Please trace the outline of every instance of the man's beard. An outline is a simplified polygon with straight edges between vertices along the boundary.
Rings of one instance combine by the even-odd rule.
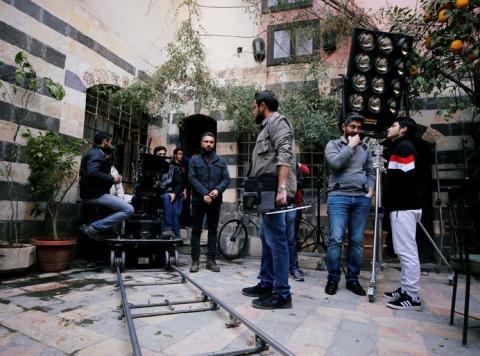
[[[256,116],[255,117],[255,121],[259,126],[262,123],[265,118],[265,116],[263,112],[258,112]]]
[[[211,147],[207,147],[203,148],[203,146],[201,149],[204,154],[209,155],[213,152],[213,149]]]

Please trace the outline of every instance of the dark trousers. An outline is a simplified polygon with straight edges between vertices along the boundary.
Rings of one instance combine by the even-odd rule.
[[[206,214],[208,225],[208,246],[207,259],[215,259],[217,243],[217,231],[220,214],[221,206],[220,204],[212,204],[210,205],[194,203],[192,206],[192,224],[191,247],[191,254],[192,260],[198,260],[200,256],[200,235],[201,235],[204,217]]]

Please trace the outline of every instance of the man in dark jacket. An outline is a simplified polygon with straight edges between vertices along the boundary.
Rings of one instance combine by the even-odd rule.
[[[226,162],[223,158],[217,155],[214,151],[215,141],[214,136],[211,132],[207,132],[202,135],[201,142],[201,154],[191,159],[188,173],[189,181],[192,187],[192,223],[191,250],[192,264],[190,270],[192,272],[198,272],[199,268],[200,246],[200,238],[204,216],[207,215],[208,227],[208,247],[206,268],[214,272],[221,271],[215,261],[217,241],[217,230],[220,214],[222,199],[222,194],[228,187],[230,180]]]
[[[394,249],[400,260],[401,272],[401,287],[394,291],[383,293],[388,300],[387,306],[394,309],[408,309],[421,310],[422,306],[419,296],[420,266],[416,241],[416,226],[421,217],[421,180],[419,176],[419,164],[418,155],[411,139],[416,133],[417,127],[414,120],[406,117],[399,117],[387,131],[387,138],[392,142],[385,155],[388,161],[388,165],[384,188],[383,201],[386,212],[390,212],[390,217]]]
[[[169,165],[167,171],[163,173],[161,177],[160,188],[162,192],[162,200],[164,224],[163,227],[163,236],[167,237],[168,236],[178,238],[180,238],[180,231],[179,220],[183,199],[182,193],[185,187],[184,175],[174,159]],[[161,150],[158,153],[165,152],[164,157],[166,154],[166,148],[165,151]]]
[[[84,224],[80,227],[80,231],[89,237],[97,241],[101,240],[99,232],[106,231],[128,218],[134,211],[133,207],[122,199],[116,196],[110,194],[110,189],[114,183],[119,183],[121,180],[121,176],[117,176],[113,177],[110,173],[111,169],[111,163],[106,157],[103,149],[111,149],[112,145],[112,138],[110,134],[106,132],[99,132],[95,135],[93,147],[82,157],[80,169],[80,196],[84,203],[104,206],[116,211],[103,219],[94,222],[89,225]]]

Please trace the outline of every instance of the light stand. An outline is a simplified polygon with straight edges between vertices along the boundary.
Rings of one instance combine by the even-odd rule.
[[[380,142],[382,141],[378,139],[374,149],[373,163],[373,167],[375,170],[375,176],[376,180],[375,187],[375,207],[374,230],[374,236],[372,258],[372,269],[369,287],[367,293],[369,301],[374,303],[376,296],[377,253],[379,263],[383,262],[382,249],[383,242],[382,239],[382,231],[383,211],[381,195],[382,181],[382,174],[385,170],[384,164],[384,160],[382,156],[383,152],[383,147]]]

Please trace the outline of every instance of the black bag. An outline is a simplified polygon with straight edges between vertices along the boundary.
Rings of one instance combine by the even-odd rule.
[[[245,188],[243,196],[243,207],[244,211],[261,212],[266,212],[275,209],[276,197],[278,180],[276,176],[272,175],[264,175],[257,177],[250,177],[245,180]]]

